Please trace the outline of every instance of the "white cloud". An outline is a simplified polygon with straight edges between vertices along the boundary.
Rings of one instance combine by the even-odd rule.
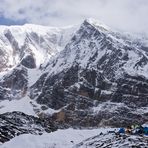
[[[148,11],[148,0],[1,0],[0,9],[0,14],[1,14],[6,18],[16,20],[14,21],[21,20],[25,20],[30,23],[42,24],[46,25],[57,26],[61,26],[80,23],[81,22],[86,18],[92,17],[102,21],[108,25],[115,28],[127,31],[136,32],[148,32],[148,21],[147,17]]]

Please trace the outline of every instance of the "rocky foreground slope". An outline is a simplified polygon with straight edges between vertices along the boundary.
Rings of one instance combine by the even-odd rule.
[[[120,135],[110,134],[106,133],[106,134],[99,135],[89,138],[78,144],[73,147],[74,148],[88,148],[86,147],[91,148],[146,148],[148,145],[148,137],[138,136],[132,135],[134,136],[128,135],[122,135],[118,136]]]
[[[4,143],[8,141],[16,136],[18,136],[22,134],[28,134],[41,135],[45,132],[49,133],[54,131],[57,130],[51,122],[47,120],[45,121],[40,119],[36,117],[27,115],[21,112],[12,112],[10,113],[0,114],[0,143]]]

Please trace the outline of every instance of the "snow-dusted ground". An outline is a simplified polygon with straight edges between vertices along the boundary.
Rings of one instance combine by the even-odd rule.
[[[13,101],[5,100],[0,102],[0,114],[8,112],[19,111],[24,113],[30,115],[36,116],[35,112],[33,111],[33,107],[30,102],[30,98],[29,97],[25,97],[19,100],[11,100]]]
[[[41,108],[41,105],[36,103],[35,101],[29,100],[31,99],[27,96],[24,97],[18,100],[5,100],[0,102],[0,114],[1,114],[9,112],[17,111],[22,112],[29,115],[37,116],[37,113],[39,113],[43,112],[49,115],[53,115],[51,114],[61,111],[59,110],[55,110],[51,108],[47,108],[49,109],[43,111]],[[38,112],[33,111],[35,110],[38,110]]]
[[[72,128],[64,130],[59,130],[55,132],[51,133],[44,133],[43,135],[39,136],[40,135],[35,135],[27,134],[16,137],[12,139],[12,140],[1,145],[0,144],[0,148],[71,148],[75,145],[88,138],[99,134],[101,132],[105,132],[110,129],[107,128],[103,129],[104,128],[96,129],[89,129],[91,130],[85,129],[83,130],[71,129]]]

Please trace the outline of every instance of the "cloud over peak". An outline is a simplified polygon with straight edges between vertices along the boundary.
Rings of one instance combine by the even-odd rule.
[[[100,20],[110,26],[114,28],[126,31],[135,32],[146,32],[148,29],[148,22],[147,18],[148,10],[148,0],[33,0],[35,1],[27,0],[1,0],[0,9],[0,15],[7,19],[11,19],[15,21],[25,20],[28,23],[32,23],[45,25],[56,26],[61,26],[80,23],[81,22],[86,18],[92,17],[93,18]]]

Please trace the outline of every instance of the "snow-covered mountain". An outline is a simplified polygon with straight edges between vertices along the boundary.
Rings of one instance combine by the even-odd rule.
[[[131,121],[138,123],[144,122],[148,119],[147,115],[148,85],[148,53],[147,49],[146,38],[141,41],[133,37],[113,31],[107,27],[91,19],[84,21],[78,30],[74,35],[70,41],[62,51],[48,62],[47,65],[43,66],[43,74],[35,84],[30,88],[30,97],[38,103],[48,108],[51,108],[57,110],[61,109],[61,113],[65,115],[64,122],[74,125],[88,126],[109,125],[124,126],[131,123]]]
[[[115,31],[103,24],[93,19],[87,19],[78,27],[53,28],[33,25],[16,26],[8,27],[0,27],[0,53],[2,66],[0,68],[2,72],[0,74],[0,114],[6,115],[4,114],[8,112],[18,111],[14,114],[20,114],[22,111],[30,117],[36,116],[39,120],[48,121],[55,125],[51,129],[71,127],[86,127],[111,126],[126,126],[133,123],[137,123],[142,124],[148,121],[148,38],[145,36],[135,36]],[[46,126],[42,126],[44,129]],[[16,119],[17,115],[14,116]]]
[[[3,77],[0,81],[1,85],[0,86],[0,96],[1,96],[0,100],[4,100],[4,98],[6,98],[10,100],[12,97],[16,99],[20,99],[23,96],[22,93],[25,92],[28,87],[29,84],[29,86],[38,78],[38,74],[40,77],[40,66],[44,63],[48,62],[49,58],[54,55],[58,52],[62,50],[73,35],[77,28],[77,26],[72,26],[60,28],[48,27],[36,25],[28,24],[27,24],[23,26],[0,26],[0,58],[1,62],[0,69],[1,73],[0,74],[0,78]]]
[[[5,69],[10,67],[15,66],[21,62],[26,66],[29,66],[29,68],[36,67],[34,66],[39,66],[47,60],[53,55],[59,51],[64,47],[71,37],[73,33],[76,28],[75,26],[71,26],[63,28],[46,27],[37,25],[29,24],[27,24],[23,26],[9,26],[11,27],[5,26],[0,26],[0,54],[1,64],[0,69],[1,71]],[[33,64],[28,63],[25,61],[31,62]]]
[[[148,77],[148,67],[147,63],[148,55],[148,47],[147,49],[148,43],[147,45],[148,38],[143,38],[144,41],[140,41],[143,39],[137,38],[136,38],[127,34],[122,34],[118,32],[113,31],[108,27],[103,24],[92,19],[88,19],[83,22],[79,29],[74,35],[70,42],[66,45],[65,49],[58,56],[58,57],[53,60],[51,60],[47,66],[49,65],[49,68],[53,67],[50,73],[58,73],[62,71],[64,67],[66,69],[72,67],[74,64],[78,64],[80,68],[86,69],[97,69],[97,66],[100,66],[100,70],[102,68],[102,64],[104,61],[101,63],[98,63],[103,56],[106,61],[107,59],[106,64],[110,63],[110,59],[112,59],[113,63],[109,64],[110,68],[111,69],[114,65],[112,64],[119,64],[115,67],[122,67],[117,70],[116,71],[116,77],[118,77],[124,72],[133,75],[141,75],[147,77]],[[53,62],[56,63],[54,67],[52,66]],[[116,57],[113,56],[116,51]]]

